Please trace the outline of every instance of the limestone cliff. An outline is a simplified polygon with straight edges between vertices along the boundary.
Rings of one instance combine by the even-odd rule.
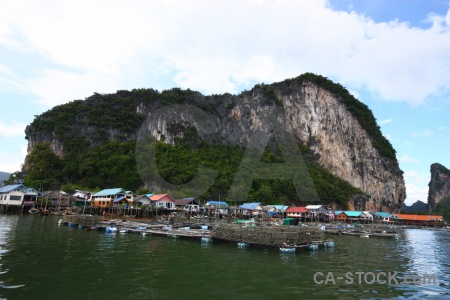
[[[37,117],[26,130],[26,137],[29,141],[28,152],[39,142],[50,142],[55,152],[62,157],[69,147],[73,147],[74,143],[83,142],[89,148],[111,139],[126,141],[136,139],[137,131],[146,119],[152,119],[149,130],[156,138],[164,137],[165,142],[173,144],[178,136],[183,134],[183,122],[192,123],[192,116],[187,112],[179,112],[177,118],[168,118],[154,113],[160,108],[173,104],[188,104],[199,108],[207,114],[215,130],[214,134],[205,136],[206,141],[212,143],[230,143],[246,147],[263,135],[270,135],[274,125],[273,119],[294,135],[300,144],[308,146],[314,155],[317,163],[364,192],[366,195],[354,195],[348,202],[349,209],[399,212],[406,197],[405,187],[402,172],[399,168],[394,149],[382,135],[370,110],[346,91],[342,86],[335,84],[323,77],[308,73],[295,78],[268,85],[258,85],[249,91],[245,91],[238,95],[229,94],[206,96],[194,91],[174,89],[160,93],[153,90],[120,91],[110,95],[95,95],[83,101],[79,100],[56,108]],[[69,117],[58,117],[54,110],[66,108],[68,104],[75,113]],[[120,99],[121,107],[108,107],[108,99]]]
[[[428,206],[430,211],[434,211],[437,207],[441,200],[445,198],[450,196],[450,170],[438,163],[433,163],[430,168],[431,173],[431,177],[429,185],[428,202]]]

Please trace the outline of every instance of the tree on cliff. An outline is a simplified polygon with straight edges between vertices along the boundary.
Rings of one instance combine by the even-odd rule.
[[[27,174],[25,184],[29,187],[45,190],[60,185],[62,180],[62,174],[61,169],[62,163],[60,159],[52,150],[49,143],[37,143],[33,148],[32,152],[28,155],[26,163],[28,176]]]

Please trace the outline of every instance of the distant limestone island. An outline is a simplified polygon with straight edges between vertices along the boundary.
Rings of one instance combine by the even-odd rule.
[[[431,177],[429,185],[428,202],[428,212],[435,212],[441,214],[449,221],[450,215],[450,170],[444,166],[438,163],[435,163],[430,166]]]
[[[402,207],[402,212],[405,213],[424,213],[424,214],[428,212],[428,204],[419,200],[409,206],[404,203]]]
[[[430,166],[430,173],[431,177],[429,182],[428,203],[419,200],[409,206],[404,203],[402,207],[402,213],[425,214],[438,214],[444,216],[445,220],[450,220],[450,171],[443,164],[435,163]]]

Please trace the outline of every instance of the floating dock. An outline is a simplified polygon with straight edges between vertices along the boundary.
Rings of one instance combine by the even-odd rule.
[[[176,238],[184,238],[199,239],[204,243],[208,243],[214,240],[219,240],[231,242],[236,242],[238,247],[245,248],[252,245],[257,246],[267,246],[280,248],[280,252],[295,252],[296,249],[301,248],[314,251],[320,248],[334,247],[334,242],[325,238],[325,232],[314,226],[255,225],[257,224],[200,224],[186,223],[172,224],[168,222],[155,222],[116,220],[103,220],[102,217],[86,215],[66,215],[60,222],[70,226],[92,230],[104,231],[108,233],[133,233],[147,235],[153,235],[166,236]]]
[[[281,225],[265,226],[257,226],[245,224],[220,224],[212,229],[212,238],[227,241],[236,242],[238,247],[241,248],[245,245],[253,245],[278,247],[281,249],[291,249],[304,248],[310,250],[317,250],[319,248],[333,247],[335,243],[330,240],[325,239],[324,231],[317,227],[311,226],[285,226]],[[291,250],[287,251],[295,252]]]

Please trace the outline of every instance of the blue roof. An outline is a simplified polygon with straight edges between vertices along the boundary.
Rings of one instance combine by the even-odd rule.
[[[124,199],[124,196],[122,196],[114,200],[114,202],[118,202]]]
[[[395,217],[388,212],[377,212],[376,211],[375,216],[378,216],[384,218],[390,218]]]
[[[239,208],[250,210],[253,210],[257,208],[261,203],[256,203],[256,202],[254,203],[245,203],[239,206]]]
[[[335,215],[340,215],[338,214],[344,213],[349,217],[358,217],[363,213],[360,211],[339,211],[335,212]],[[337,213],[338,212],[340,213]]]
[[[271,206],[275,208],[277,210],[281,212],[285,212],[289,207],[290,206],[282,205],[265,205],[267,206]]]
[[[207,204],[212,205],[220,205],[218,204],[222,205],[229,206],[226,202],[222,201],[215,201],[211,200],[207,202],[209,203]]]
[[[102,196],[115,195],[119,193],[124,193],[124,190],[121,188],[114,188],[110,189],[105,189],[91,196]]]
[[[22,187],[26,188],[21,184],[16,184],[14,185],[8,185],[0,188],[0,193],[7,193],[11,191],[15,190],[21,187]]]
[[[155,194],[145,194],[145,196],[149,198]]]

